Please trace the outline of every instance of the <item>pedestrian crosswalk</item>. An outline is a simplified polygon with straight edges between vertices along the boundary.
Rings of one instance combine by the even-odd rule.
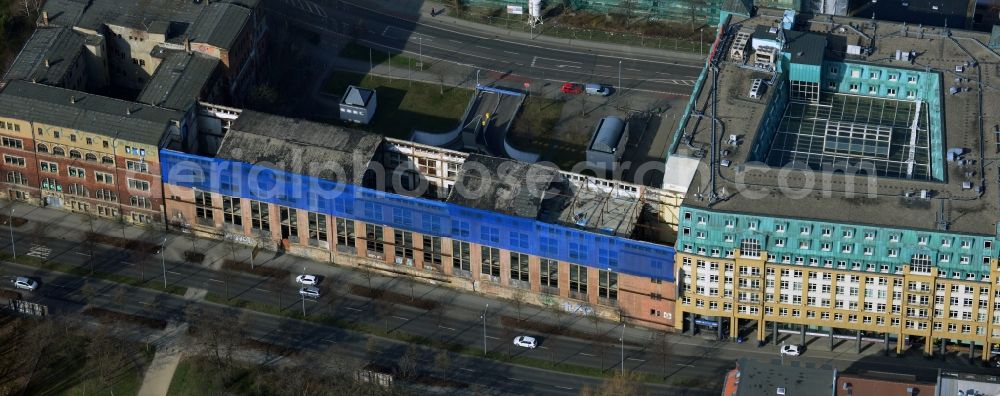
[[[47,259],[53,250],[43,245],[36,244],[32,244],[27,254],[29,256],[41,259]]]
[[[312,1],[308,0],[282,0],[285,2],[293,6],[309,13],[315,15],[325,18],[328,17],[326,13],[319,5]]]

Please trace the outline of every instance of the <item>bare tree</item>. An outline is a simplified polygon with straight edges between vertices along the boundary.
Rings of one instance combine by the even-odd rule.
[[[198,253],[197,246],[198,237],[194,234],[193,230],[188,230],[190,231],[183,236],[191,242],[191,252],[192,254],[196,254]],[[191,256],[185,254],[186,258],[190,257]]]
[[[96,290],[92,283],[89,280],[84,282],[79,291],[86,301],[87,304],[90,304],[94,298],[96,294]]]
[[[524,307],[527,302],[527,296],[522,290],[518,289],[513,292],[511,303],[513,305],[517,315],[517,321],[520,322],[522,321],[522,312]]]
[[[640,396],[647,396],[650,394],[643,385],[641,379],[637,373],[629,373],[623,374],[617,371],[614,376],[601,383],[596,389],[585,386],[580,393],[581,396],[617,396],[621,395]]]
[[[385,326],[385,331],[388,335],[389,331],[389,317],[393,315],[395,311],[395,305],[391,302],[384,299],[377,299],[374,306],[375,310],[376,316],[382,318],[384,322]]]
[[[365,347],[366,356],[369,362],[374,362],[375,358],[379,355],[379,348],[377,339],[373,336],[369,336],[366,342]]]
[[[372,284],[373,279],[376,275],[370,267],[366,266],[360,266],[361,276],[367,280],[369,290],[373,292],[374,290]]]
[[[88,362],[92,365],[95,372],[102,385],[106,386],[110,385],[116,374],[126,362],[125,343],[120,339],[112,335],[107,327],[102,325],[96,332],[90,333],[90,341],[87,346],[86,350],[88,358]]]
[[[447,380],[450,373],[450,369],[452,364],[452,361],[447,350],[438,350],[435,356],[434,363],[435,369],[438,370],[442,377]]]
[[[420,354],[420,351],[415,344],[409,344],[406,351],[399,362],[400,375],[405,379],[412,379],[416,377]]]
[[[113,300],[116,305],[121,309],[125,308],[126,297],[127,295],[127,291],[124,286],[119,285],[115,289],[113,296]]]
[[[667,369],[668,359],[672,351],[672,346],[669,341],[666,331],[654,332],[652,336],[653,339],[651,345],[654,356],[659,359],[662,367],[662,375],[665,379],[667,375]]]
[[[130,260],[137,266],[138,266],[140,274],[139,277],[140,282],[145,281],[144,272],[145,261],[151,256],[151,252],[144,247],[132,251]],[[92,262],[96,260],[91,259]]]

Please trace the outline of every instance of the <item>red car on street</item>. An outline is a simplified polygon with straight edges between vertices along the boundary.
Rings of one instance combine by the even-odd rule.
[[[580,85],[567,82],[562,85],[560,89],[562,93],[573,94],[579,94],[583,92],[583,87]]]

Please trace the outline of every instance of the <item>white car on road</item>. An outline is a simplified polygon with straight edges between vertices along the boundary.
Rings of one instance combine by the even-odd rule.
[[[318,284],[318,277],[315,275],[303,274],[298,276],[294,279],[297,283],[310,286]]]
[[[783,345],[780,350],[781,355],[795,356],[799,356],[801,352],[800,346],[796,345]]]
[[[300,289],[299,294],[304,297],[309,298],[313,298],[317,299],[320,298],[320,288],[313,286],[305,286]]]
[[[533,349],[537,347],[537,342],[535,338],[528,336],[518,336],[513,340],[514,345],[527,348]]]
[[[38,287],[38,283],[31,279],[26,277],[18,277],[13,280],[14,287],[18,289],[22,289],[30,291],[34,291]]]

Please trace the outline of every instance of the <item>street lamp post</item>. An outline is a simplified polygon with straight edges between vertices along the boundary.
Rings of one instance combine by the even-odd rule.
[[[619,60],[618,75],[618,89],[621,90],[622,90],[621,78],[622,60]]]
[[[476,72],[476,87],[478,88],[479,85],[479,81],[480,69],[477,69]]]
[[[484,311],[481,317],[483,325],[483,349],[484,357],[487,353],[486,336],[486,315],[488,308],[489,304],[487,303],[484,309]]]
[[[11,243],[13,259],[16,260],[16,251],[13,233],[12,226],[13,228],[13,221],[14,207],[12,206],[10,210],[10,214],[8,219],[9,223],[10,233],[11,239]]]
[[[704,56],[703,40],[703,36],[704,28],[702,28],[698,31],[700,31],[700,44],[699,48],[700,56]]]
[[[160,256],[161,254],[161,265],[163,273],[163,277],[164,287],[165,289],[167,286],[167,280],[165,266],[165,242],[167,241],[167,237],[164,237],[163,241],[161,243]]]
[[[622,331],[620,340],[621,344],[621,365],[622,375],[626,374],[625,373],[624,358],[624,333],[626,325],[623,322],[622,327]]]

